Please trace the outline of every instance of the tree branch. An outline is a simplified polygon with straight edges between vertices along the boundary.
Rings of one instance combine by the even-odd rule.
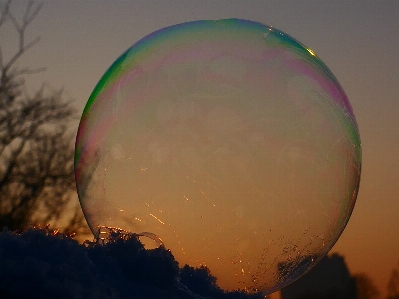
[[[4,8],[1,4],[0,7],[0,28],[2,25],[5,21],[9,11],[10,7],[12,1],[10,0],[9,0],[5,3]]]
[[[24,84],[23,75],[36,73],[44,69],[21,68],[14,66],[19,58],[28,50],[39,42],[39,37],[28,43],[25,42],[25,31],[40,11],[43,5],[35,5],[33,1],[29,2],[21,21],[17,20],[10,10],[11,0],[8,0],[0,9],[0,26],[9,18],[18,34],[17,36],[19,43],[16,50],[9,60],[5,59],[0,47],[0,191],[0,228],[4,225],[8,226],[11,230],[22,229],[31,222],[56,221],[64,217],[64,212],[76,192],[74,178],[74,167],[73,160],[74,146],[73,141],[75,137],[68,133],[68,126],[76,117],[76,111],[71,102],[63,100],[63,90],[49,92],[43,84],[33,96],[23,93]],[[69,229],[84,226],[84,219],[79,207],[74,213],[65,218],[70,219]]]
[[[31,23],[39,13],[43,5],[42,3],[37,5],[32,11],[34,5],[34,1],[29,1],[22,20],[22,25],[20,25],[18,21],[11,11],[10,9],[11,1],[7,1],[6,8],[4,14],[2,11],[1,19],[5,19],[8,16],[18,34],[19,40],[19,46],[18,50],[10,59],[7,63],[1,62],[2,70],[4,70],[6,73],[24,53],[35,45],[40,41],[40,37],[35,38],[35,39],[27,44],[25,44],[25,30]]]

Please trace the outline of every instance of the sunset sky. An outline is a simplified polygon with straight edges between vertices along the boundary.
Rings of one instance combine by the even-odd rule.
[[[359,195],[353,214],[343,234],[331,251],[344,255],[351,273],[366,272],[373,280],[384,297],[386,293],[386,288],[391,270],[399,263],[399,150],[399,36],[399,1],[261,1],[209,0],[187,1],[177,0],[91,1],[53,0],[44,2],[42,10],[27,31],[27,40],[40,36],[42,40],[20,60],[20,65],[33,68],[46,67],[46,71],[26,78],[30,94],[44,81],[55,89],[63,88],[67,97],[75,101],[77,109],[82,112],[87,100],[98,81],[113,61],[134,43],[151,32],[164,27],[193,20],[235,18],[248,19],[270,25],[287,33],[300,41],[315,52],[333,72],[346,92],[351,103],[359,126],[363,152],[362,172]],[[17,38],[11,27],[7,26],[0,33],[0,43],[5,57],[15,49]],[[12,9],[16,15],[21,15],[28,1],[15,0]]]

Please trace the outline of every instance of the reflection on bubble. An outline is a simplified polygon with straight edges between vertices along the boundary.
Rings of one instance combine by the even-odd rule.
[[[361,160],[361,150],[357,124],[347,97],[333,74],[313,52],[289,36],[273,28],[251,21],[231,19],[216,21],[195,21],[162,29],[142,39],[120,56],[104,75],[93,92],[83,113],[77,137],[75,162],[78,193],[87,220],[93,231],[99,226],[119,227],[135,233],[148,232],[160,238],[182,266],[186,263],[194,266],[207,265],[221,287],[230,290],[240,288],[249,291],[273,292],[298,278],[328,252],[341,234],[353,210],[359,184]]]

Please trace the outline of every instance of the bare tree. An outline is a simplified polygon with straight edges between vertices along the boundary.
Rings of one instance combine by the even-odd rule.
[[[72,199],[76,198],[73,167],[74,139],[70,129],[72,120],[76,120],[76,110],[70,102],[64,100],[62,92],[47,91],[44,85],[31,97],[24,90],[24,75],[36,74],[43,69],[18,68],[15,63],[30,49],[39,42],[39,37],[27,43],[25,35],[26,29],[39,13],[41,6],[31,1],[27,4],[25,12],[21,20],[15,17],[11,10],[11,0],[7,0],[0,8],[0,31],[6,22],[10,22],[15,30],[18,40],[18,47],[10,58],[3,57],[2,49],[0,44],[0,195],[0,228],[6,226],[11,230],[22,229],[32,224],[43,224],[51,222],[55,223],[61,219]],[[70,218],[64,226],[69,230],[78,230],[84,227],[84,220],[79,206],[75,204],[75,211],[70,213]]]
[[[354,275],[357,291],[357,299],[375,299],[379,298],[379,294],[380,294],[378,290],[371,279],[367,274],[363,273],[359,273]]]

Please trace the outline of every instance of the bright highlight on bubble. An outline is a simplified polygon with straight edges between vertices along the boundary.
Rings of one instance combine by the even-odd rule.
[[[224,290],[244,289],[250,292],[262,291],[266,294],[277,290],[298,278],[326,254],[338,239],[348,221],[354,206],[359,185],[361,162],[361,148],[357,124],[350,104],[340,84],[324,63],[309,49],[283,32],[256,22],[234,19],[214,21],[195,21],[164,28],[145,37],[120,56],[102,77],[92,94],[83,113],[77,137],[75,162],[78,193],[85,216],[93,232],[100,226],[118,227],[135,233],[154,234],[170,249],[179,263],[194,266],[206,265]]]

